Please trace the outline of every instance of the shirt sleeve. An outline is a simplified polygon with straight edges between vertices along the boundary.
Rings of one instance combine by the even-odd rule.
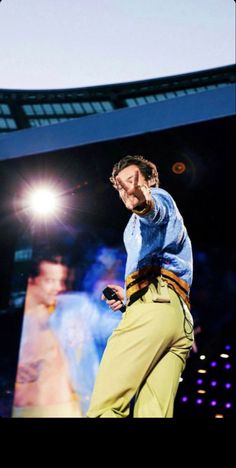
[[[168,222],[169,217],[172,210],[172,201],[171,197],[167,193],[165,194],[159,193],[158,189],[155,189],[151,190],[151,195],[154,205],[154,206],[146,215],[142,216],[139,217],[140,221],[145,224],[163,224]]]

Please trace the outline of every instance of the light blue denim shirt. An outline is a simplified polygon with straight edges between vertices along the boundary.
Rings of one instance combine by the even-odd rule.
[[[125,275],[126,279],[132,273],[146,266],[157,265],[176,274],[181,279],[185,281],[191,286],[192,280],[192,273],[193,267],[191,242],[182,218],[174,200],[168,192],[159,188],[152,188],[151,193],[155,207],[146,215],[141,217],[133,213],[124,231],[124,241],[127,253],[127,259]]]

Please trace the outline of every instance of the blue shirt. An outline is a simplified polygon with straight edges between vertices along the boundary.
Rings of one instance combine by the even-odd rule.
[[[141,217],[133,213],[124,231],[124,241],[127,253],[127,259],[125,275],[126,279],[132,273],[139,270],[144,267],[153,265],[161,267],[174,273],[181,279],[191,285],[193,266],[191,242],[182,218],[174,200],[168,192],[159,188],[151,188],[151,194],[155,207],[146,215]]]

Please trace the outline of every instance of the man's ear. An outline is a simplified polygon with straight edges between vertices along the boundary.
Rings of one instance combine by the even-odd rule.
[[[156,179],[154,177],[150,177],[152,178],[148,179],[148,187],[150,187],[154,185],[156,185]]]

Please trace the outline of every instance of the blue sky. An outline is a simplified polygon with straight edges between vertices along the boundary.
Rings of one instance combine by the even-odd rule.
[[[71,88],[132,81],[179,74],[231,64],[235,62],[235,0],[47,0],[1,0],[0,5],[0,88],[21,89],[40,89]]]

